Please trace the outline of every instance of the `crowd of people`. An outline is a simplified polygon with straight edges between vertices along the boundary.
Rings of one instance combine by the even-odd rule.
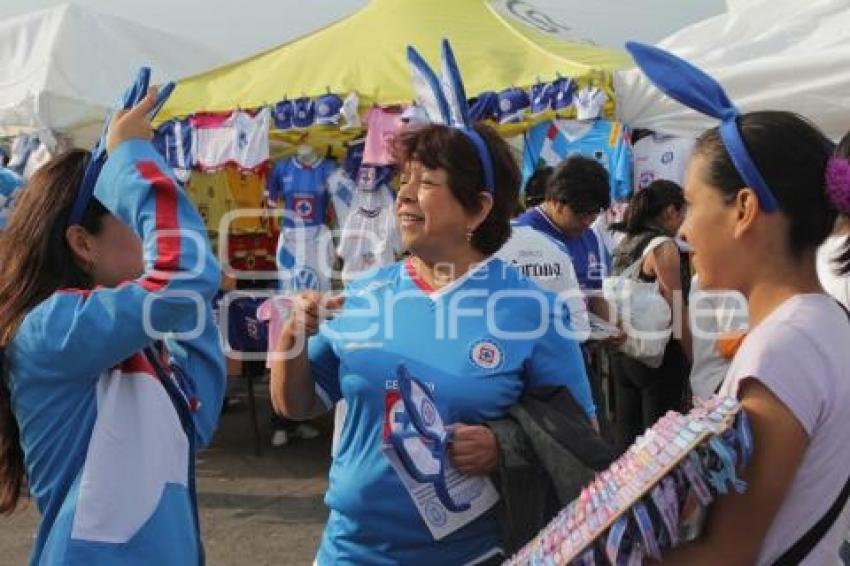
[[[734,125],[742,146],[731,150],[723,125],[699,136],[683,187],[660,180],[633,194],[623,220],[606,227],[602,213],[611,205],[607,171],[595,160],[576,156],[536,174],[525,192],[528,206],[520,214],[520,173],[510,148],[491,127],[431,124],[408,130],[394,142],[402,177],[395,207],[406,258],[351,283],[342,293],[300,292],[269,354],[271,400],[280,417],[305,421],[346,403],[325,500],[331,512],[316,557],[317,564],[497,564],[521,547],[594,472],[602,469],[669,410],[687,411],[694,397],[724,393],[739,398],[751,422],[755,451],[743,476],[749,489],[721,497],[712,507],[702,535],[663,556],[669,564],[772,564],[833,506],[847,479],[850,454],[844,447],[850,414],[850,311],[827,294],[850,273],[845,217],[850,213],[850,135],[836,146],[805,118],[784,111],[741,114]],[[0,388],[0,512],[9,513],[27,490],[42,516],[32,552],[32,564],[190,564],[203,562],[194,468],[195,455],[213,436],[223,401],[226,370],[211,307],[221,276],[198,213],[150,142],[150,112],[158,102],[153,90],[139,104],[112,117],[106,140],[108,156],[94,184],[90,175],[95,160],[83,150],[64,152],[37,171],[24,188],[0,239],[0,343],[3,349],[3,379]],[[653,364],[624,348],[631,331],[605,295],[605,279],[619,276],[654,285],[670,312],[673,332]],[[560,255],[566,268],[526,275],[499,251],[529,231]],[[843,506],[803,559],[805,564],[835,564],[850,518]],[[522,417],[563,419],[566,427],[541,439]],[[583,448],[560,460],[540,447],[559,446],[564,433],[579,437]],[[765,185],[755,187],[739,153],[743,150]],[[422,488],[435,495],[438,505],[422,504]],[[832,237],[828,258],[817,261],[820,247]],[[553,275],[560,280],[558,294],[545,289]]]

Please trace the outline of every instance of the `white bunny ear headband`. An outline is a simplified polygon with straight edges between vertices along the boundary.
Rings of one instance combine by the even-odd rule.
[[[431,122],[445,125],[457,129],[466,135],[476,148],[484,173],[484,183],[486,189],[491,195],[495,189],[493,161],[485,141],[473,128],[465,92],[457,63],[448,40],[443,39],[441,44],[442,72],[442,81],[417,51],[410,45],[407,49],[407,56],[411,66],[413,82],[417,103],[423,108]]]

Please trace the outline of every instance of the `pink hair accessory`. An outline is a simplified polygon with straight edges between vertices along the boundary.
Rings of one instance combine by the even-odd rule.
[[[836,157],[831,157],[828,162],[826,172],[826,193],[832,205],[842,214],[850,214],[850,163],[847,159]]]

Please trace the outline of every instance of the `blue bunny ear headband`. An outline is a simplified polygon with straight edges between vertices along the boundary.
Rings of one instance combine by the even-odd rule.
[[[106,139],[109,125],[116,109],[111,109],[107,116],[100,137],[92,150],[90,158],[86,166],[82,182],[79,187],[67,221],[67,227],[79,224],[82,220],[93,194],[98,177],[106,161]],[[117,107],[129,110],[146,97],[149,86],[151,69],[147,67],[140,67],[135,80],[124,93]],[[175,83],[169,82],[159,90],[155,104],[149,115],[150,119],[155,117],[175,88]]]
[[[777,201],[751,157],[742,138],[738,123],[740,113],[717,81],[699,69],[682,59],[659,48],[635,42],[627,42],[626,47],[639,67],[650,81],[665,94],[692,109],[721,121],[719,129],[720,136],[735,168],[746,184],[756,192],[761,208],[767,212],[775,212],[780,208]]]
[[[443,39],[441,45],[442,71],[442,81],[420,55],[411,45],[407,49],[407,57],[411,66],[414,90],[416,94],[417,103],[423,108],[431,122],[445,125],[457,129],[466,135],[475,147],[484,173],[484,184],[487,191],[492,195],[495,189],[494,170],[493,161],[484,139],[473,128],[464,87],[456,60],[448,40]]]

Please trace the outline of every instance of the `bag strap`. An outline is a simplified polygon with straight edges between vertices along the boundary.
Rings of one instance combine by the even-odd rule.
[[[843,488],[836,499],[824,515],[799,539],[782,555],[774,562],[774,566],[793,566],[801,563],[811,552],[814,548],[826,535],[840,515],[850,496],[850,477],[848,477]],[[850,322],[850,311],[841,303],[836,301],[847,316]]]
[[[652,235],[651,237],[647,237],[645,242],[635,249],[637,259],[620,273],[620,276],[632,279],[637,279],[644,260],[654,249],[668,241],[675,241],[668,236],[656,235]]]

